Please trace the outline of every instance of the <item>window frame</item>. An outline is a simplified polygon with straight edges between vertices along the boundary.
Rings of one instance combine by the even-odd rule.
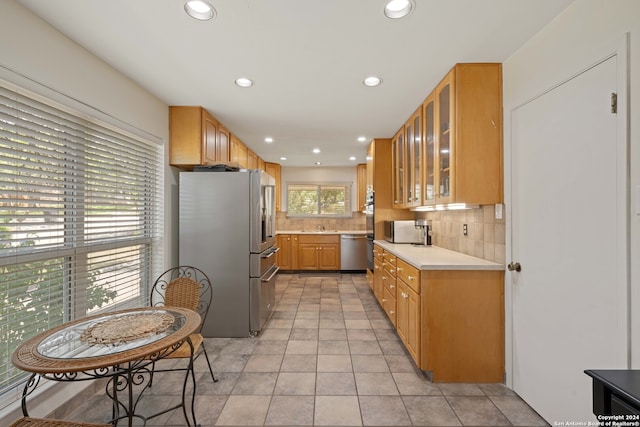
[[[59,142],[64,148],[59,157],[51,157],[62,164],[68,163],[67,150],[74,150],[80,161],[78,170],[60,166],[55,173],[66,174],[58,188],[64,191],[47,195],[58,206],[54,225],[49,229],[54,235],[49,244],[28,248],[15,246],[17,228],[7,227],[1,231],[8,238],[0,248],[0,272],[10,266],[22,271],[33,271],[26,268],[38,263],[52,262],[60,272],[45,288],[60,292],[53,303],[58,304],[54,310],[62,316],[39,326],[48,328],[92,314],[148,304],[150,284],[163,267],[163,245],[162,241],[164,186],[164,152],[161,140],[127,124],[122,123],[87,105],[80,105],[58,93],[43,90],[46,95],[37,94],[0,78],[0,93],[8,100],[16,102],[16,108],[24,102],[27,109],[36,109],[38,104],[44,107],[46,112],[58,112],[61,120],[71,119],[87,137],[72,141],[60,138]],[[142,175],[132,178],[124,178],[112,187],[134,183],[131,192],[141,194],[130,196],[134,201],[129,226],[131,231],[127,232],[113,216],[127,210],[126,206],[107,198],[99,202],[89,202],[90,197],[105,198],[103,190],[94,190],[96,195],[90,194],[92,185],[102,186],[91,181],[105,170],[103,166],[89,165],[93,161],[111,160],[113,164],[126,163],[131,159],[117,160],[130,154],[137,149],[135,169],[122,168],[119,177],[142,171]],[[8,169],[20,170],[22,163],[19,155],[12,156],[12,140],[18,152],[21,144],[33,147],[33,143],[27,143],[30,138],[18,133],[10,134],[19,127],[6,119],[0,126],[0,147],[4,147],[4,154],[0,152],[0,183],[0,203],[4,199],[5,205],[0,204],[0,216],[10,223],[22,214],[12,215],[6,204],[12,197]],[[3,358],[0,362],[4,382],[0,386],[0,409],[19,400],[21,387],[28,375],[11,373],[10,357],[15,344],[6,343]],[[122,299],[105,302],[93,310],[88,298],[90,287],[104,287],[90,278],[100,269],[96,264],[114,266],[114,261],[121,275],[115,278],[118,273],[106,274],[111,289],[123,290]],[[97,219],[93,235],[87,219],[103,212],[88,212],[101,204],[107,206],[115,226],[99,229],[103,220]],[[6,338],[18,332],[10,329],[11,319],[0,319]],[[38,198],[30,194],[33,205],[44,202],[42,196],[47,190],[43,185],[44,190],[36,191]],[[15,195],[20,195],[25,184],[16,177]],[[26,179],[37,183],[43,178],[34,173],[25,175]],[[4,109],[5,117],[11,117],[11,103],[0,104]],[[126,147],[126,151],[114,151],[114,144]],[[51,122],[53,131],[63,124]],[[88,141],[106,137],[103,142]],[[16,119],[24,120],[20,113],[16,113]],[[17,291],[25,285],[14,281],[18,284]],[[20,341],[30,338],[27,333]]]
[[[297,181],[295,182],[288,182],[286,190],[287,200],[287,218],[313,218],[317,219],[324,218],[352,218],[352,204],[353,182],[341,181],[332,182],[330,181],[315,182],[303,181]],[[290,187],[301,186],[316,187],[317,195],[317,208],[316,213],[312,214],[291,213],[291,206]],[[344,214],[321,214],[320,195],[323,190],[323,187],[344,187],[345,195],[345,210]]]

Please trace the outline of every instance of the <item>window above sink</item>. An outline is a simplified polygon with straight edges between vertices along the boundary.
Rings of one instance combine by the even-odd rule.
[[[287,184],[287,218],[340,218],[352,216],[351,207],[351,183],[343,182],[328,182],[326,183],[291,183]],[[303,232],[321,232],[324,230],[300,230]]]

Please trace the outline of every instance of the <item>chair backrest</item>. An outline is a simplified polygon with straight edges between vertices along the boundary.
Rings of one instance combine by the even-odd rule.
[[[200,314],[202,321],[200,328],[204,325],[212,299],[212,284],[210,280],[204,272],[196,267],[188,266],[177,266],[169,269],[160,275],[155,282],[151,290],[150,300],[151,306],[171,306],[192,309]]]

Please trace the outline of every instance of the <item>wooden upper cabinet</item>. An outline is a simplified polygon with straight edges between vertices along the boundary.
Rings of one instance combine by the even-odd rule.
[[[220,159],[217,158],[218,152],[216,141],[218,130],[218,122],[209,114],[204,110],[202,110],[203,132],[203,149],[204,155],[201,163],[206,164],[213,163]]]
[[[436,191],[435,190],[436,183],[435,178],[436,141],[435,134],[435,96],[433,92],[426,99],[423,104],[423,151],[422,170],[423,174],[422,185],[422,203],[425,205],[431,205],[435,204]]]
[[[422,108],[420,107],[409,119],[405,125],[405,163],[406,187],[403,204],[404,207],[412,207],[421,205],[421,186],[422,176],[421,172],[422,154]]]
[[[367,178],[367,164],[358,164],[356,168],[357,174],[357,211],[364,211],[366,207]]]
[[[502,81],[501,64],[493,63],[479,63],[477,64],[457,64],[439,84],[423,105],[427,141],[430,134],[428,107],[433,102],[434,119],[433,126],[435,157],[433,175],[435,204],[457,203],[478,204],[497,204],[503,202],[502,112]],[[429,167],[426,167],[423,177],[428,182]],[[426,187],[425,196],[429,196],[430,189]],[[430,153],[426,151],[425,158],[429,161]],[[426,150],[432,149],[426,143]]]
[[[265,162],[265,169],[266,173],[273,177],[275,179],[276,183],[275,195],[276,199],[276,211],[281,211],[281,166],[276,163]]]
[[[374,162],[374,141],[371,141],[367,147],[366,164],[366,186],[367,191],[374,191],[374,166],[373,168]]]
[[[251,149],[247,149],[247,168],[250,169],[258,169],[258,157],[256,153],[252,150]]]
[[[231,134],[230,141],[230,160],[232,163],[236,163],[241,167],[248,168],[247,157],[248,149],[244,143],[240,140],[233,134]]]
[[[258,169],[259,169],[266,172],[266,163],[262,158],[258,156],[257,160],[258,162]]]
[[[198,165],[212,164],[229,161],[228,139],[228,132],[205,108],[194,106],[169,106],[169,132],[170,136],[169,161],[170,165],[189,170]]]
[[[225,159],[225,161],[230,161],[230,134],[228,130],[222,124],[218,123],[217,134],[216,147],[217,159]]]
[[[404,126],[393,136],[391,144],[391,158],[393,174],[392,177],[392,186],[393,208],[404,208],[406,204],[405,201],[406,181],[405,166],[406,168],[405,151],[405,129]]]

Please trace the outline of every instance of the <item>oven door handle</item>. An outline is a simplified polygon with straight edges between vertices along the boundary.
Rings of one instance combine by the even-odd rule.
[[[266,279],[261,278],[261,282],[269,282],[278,272],[280,268],[279,267],[274,265],[275,268],[272,274]]]

